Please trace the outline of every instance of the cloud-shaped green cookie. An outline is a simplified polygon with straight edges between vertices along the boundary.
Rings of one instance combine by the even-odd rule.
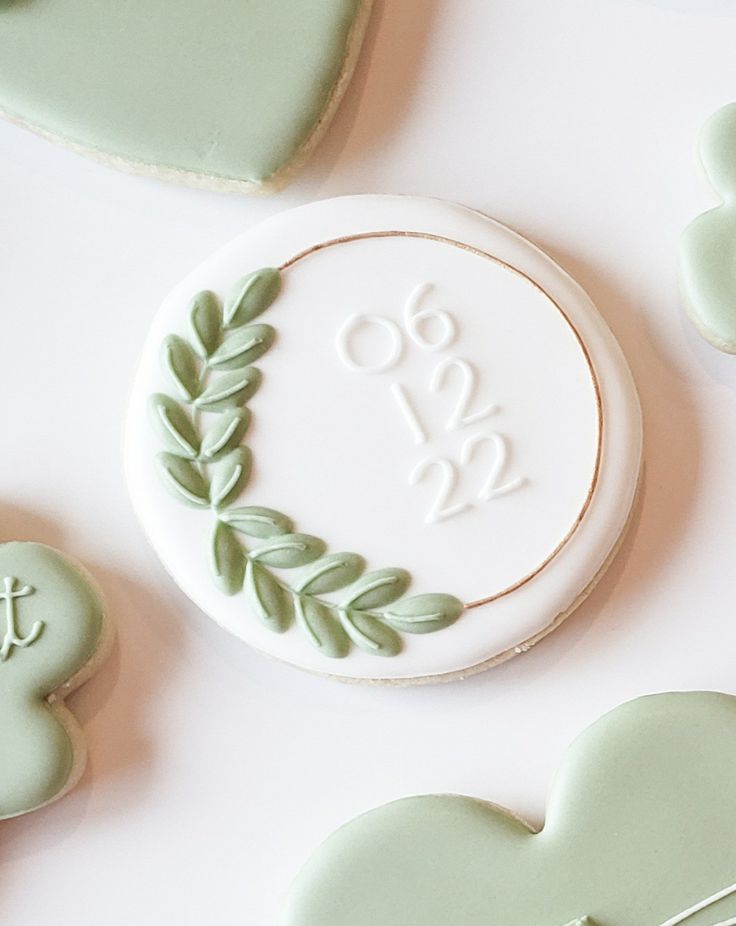
[[[100,597],[80,569],[52,548],[36,543],[11,542],[0,545],[0,819],[28,812],[56,799],[73,786],[84,768],[84,742],[80,728],[63,703],[64,696],[86,679],[103,653],[107,635]]]
[[[307,866],[293,888],[282,923],[286,926],[531,926],[564,926],[588,919],[586,926],[731,926],[736,922],[736,697],[712,693],[654,695],[624,705],[597,722],[570,747],[554,785],[544,828],[538,833],[504,810],[469,798],[446,796],[412,798],[385,806],[354,821],[330,837]]]
[[[712,185],[722,198],[722,204],[695,219],[684,233],[681,244],[681,280],[687,308],[693,321],[704,337],[716,347],[730,353],[736,353],[736,241],[736,103],[731,103],[720,110],[705,124],[700,141],[700,155],[705,170]]]

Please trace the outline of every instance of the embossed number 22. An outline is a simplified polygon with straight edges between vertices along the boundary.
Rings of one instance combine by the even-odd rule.
[[[431,469],[438,469],[441,475],[438,492],[424,519],[427,524],[437,523],[460,513],[472,507],[473,502],[450,502],[458,481],[458,467],[454,462],[446,457],[428,457],[419,462],[410,475],[410,484],[414,485],[423,480]],[[465,465],[469,463],[477,446],[486,443],[492,443],[494,447],[494,460],[485,480],[477,493],[476,500],[483,502],[505,495],[523,485],[525,480],[522,476],[501,484],[501,479],[507,460],[507,446],[505,438],[496,432],[473,434],[462,445],[460,456],[460,464]]]

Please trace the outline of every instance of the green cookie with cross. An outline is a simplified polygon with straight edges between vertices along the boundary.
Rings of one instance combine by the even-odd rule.
[[[309,862],[293,887],[281,925],[292,926],[577,926],[732,926],[736,923],[736,698],[715,692],[654,695],[628,703],[599,720],[570,747],[552,789],[544,826],[538,830],[498,806],[459,796],[434,796],[405,799],[362,816],[333,835]]]

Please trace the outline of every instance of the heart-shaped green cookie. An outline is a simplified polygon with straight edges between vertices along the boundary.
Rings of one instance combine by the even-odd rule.
[[[288,171],[304,160],[329,120],[350,77],[367,22],[371,0],[128,0],[0,0],[0,110],[10,119],[120,168],[199,186],[243,191],[277,186],[286,180]]]
[[[604,717],[581,736],[569,750],[554,784],[544,827],[539,833],[501,808],[464,797],[440,796],[406,799],[362,816],[330,838],[306,867],[294,887],[282,922],[288,926],[563,926],[588,918],[589,926],[730,926],[736,922],[736,698],[714,693],[655,695],[626,704]]]
[[[58,552],[42,544],[14,542],[0,545],[0,819],[24,813],[49,803],[71,788],[83,770],[85,754],[83,736],[77,724],[62,699],[91,673],[108,640],[100,598],[84,573]]]

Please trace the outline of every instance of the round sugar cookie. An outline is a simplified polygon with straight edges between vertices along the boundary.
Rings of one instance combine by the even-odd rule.
[[[405,683],[464,675],[524,651],[561,622],[603,573],[626,526],[637,488],[642,448],[640,409],[629,369],[611,333],[583,291],[549,258],[514,232],[467,208],[434,200],[395,196],[354,196],[320,202],[278,215],[240,237],[197,269],[167,297],[150,330],[132,392],[126,435],[127,479],[134,506],[153,547],[181,589],[218,623],[256,648],[305,669],[346,679]]]
[[[98,591],[82,567],[46,545],[29,542],[0,543],[0,820],[35,810],[57,799],[73,787],[84,770],[86,755],[84,734],[64,702],[67,695],[89,678],[107,653],[112,635]]]
[[[157,0],[126,0],[122,3],[84,0],[0,0],[0,115],[94,159],[126,171],[198,187],[247,193],[279,189],[308,157],[328,125],[349,82],[367,26],[372,0]]]
[[[695,693],[651,695],[621,706],[597,721],[567,751],[552,788],[543,827],[533,826],[496,805],[454,794],[406,798],[363,815],[330,837],[307,864],[290,893],[280,926],[373,926],[384,923],[393,926],[490,926],[625,926],[731,926],[736,920],[736,698],[721,693]]]

